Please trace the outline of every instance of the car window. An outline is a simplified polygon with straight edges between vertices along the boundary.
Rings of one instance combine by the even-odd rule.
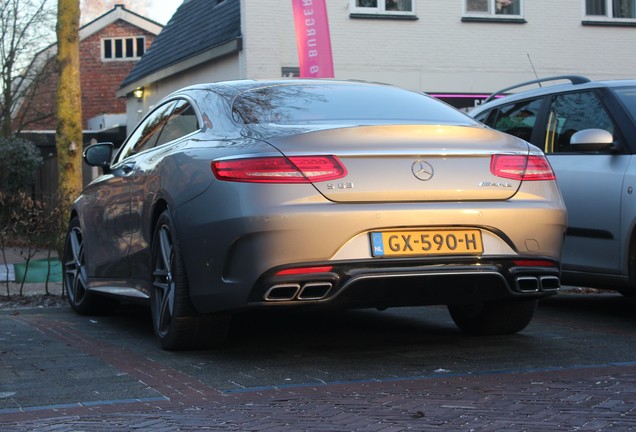
[[[545,153],[565,153],[574,151],[570,145],[570,139],[573,134],[584,129],[597,128],[606,130],[614,135],[615,128],[608,111],[595,93],[590,91],[555,95],[551,101],[544,133]]]
[[[620,88],[614,90],[615,93],[619,98],[624,105],[631,116],[633,121],[636,122],[636,87],[626,87]]]
[[[485,112],[480,113],[474,117],[477,120],[491,127],[494,127],[496,115],[498,111],[498,109],[494,108],[496,109],[489,110],[483,111]]]
[[[176,103],[174,100],[159,107],[146,118],[135,130],[128,139],[121,152],[118,160],[122,160],[147,149],[154,147],[160,135],[165,122]]]
[[[531,141],[532,132],[536,121],[537,115],[542,103],[542,99],[532,99],[501,106],[495,119],[491,117],[486,120],[492,123],[489,125],[496,129],[518,137],[527,141]]]
[[[198,130],[199,129],[199,125],[195,111],[191,104],[184,100],[178,101],[172,112],[166,121],[165,125],[162,130],[158,140],[155,145],[160,145],[175,140]]]
[[[429,96],[388,86],[363,86],[355,84],[334,84],[318,83],[314,85],[295,85],[291,84],[270,86],[252,89],[237,96],[233,102],[232,109],[235,116],[239,116],[245,124],[305,124],[311,122],[335,122],[386,123],[405,122],[413,123],[430,122],[438,122],[442,124],[475,124],[474,120],[457,110]]]

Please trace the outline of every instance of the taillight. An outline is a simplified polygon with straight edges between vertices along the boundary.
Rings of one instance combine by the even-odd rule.
[[[493,155],[491,159],[491,171],[495,176],[517,180],[533,181],[540,180],[555,180],[555,175],[547,159],[544,155],[532,155],[528,156],[522,155]]]
[[[333,268],[333,266],[321,266],[317,267],[305,267],[288,269],[282,270],[276,273],[275,276],[299,275],[318,273],[326,273],[330,272]]]
[[[218,179],[227,181],[248,182],[293,183],[304,183],[331,180],[343,177],[347,174],[346,169],[335,156],[322,156],[266,157],[235,159],[212,161],[212,167],[213,173]]]

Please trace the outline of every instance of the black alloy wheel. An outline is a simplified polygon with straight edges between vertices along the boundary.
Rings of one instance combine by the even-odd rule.
[[[210,348],[221,345],[225,340],[229,330],[230,316],[225,314],[207,315],[198,314],[190,301],[188,281],[182,257],[169,210],[165,210],[159,217],[153,237],[151,257],[152,273],[151,307],[153,326],[162,348],[169,350],[185,349]]]
[[[88,288],[88,281],[85,258],[83,236],[78,217],[73,217],[70,222],[67,233],[63,255],[63,264],[64,268],[63,283],[70,307],[78,314],[87,315],[109,312],[118,306],[118,302],[112,299],[100,297],[90,292]]]

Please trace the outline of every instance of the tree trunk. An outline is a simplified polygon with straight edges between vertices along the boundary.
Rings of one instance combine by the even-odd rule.
[[[57,118],[56,141],[58,160],[59,197],[71,196],[76,197],[82,189],[82,119],[79,50],[79,23],[80,13],[79,0],[58,0],[58,9],[57,32],[58,49],[57,60],[59,71],[59,78],[57,92]]]

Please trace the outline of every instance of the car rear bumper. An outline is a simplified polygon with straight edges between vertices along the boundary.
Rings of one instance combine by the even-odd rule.
[[[263,275],[248,293],[247,302],[238,309],[251,308],[303,307],[329,309],[366,308],[382,308],[406,306],[471,303],[519,298],[539,298],[556,294],[560,287],[560,275],[558,263],[552,260],[544,260],[541,266],[518,265],[523,259],[511,260],[507,258],[482,260],[473,258],[455,259],[451,262],[418,260],[344,262],[338,263],[312,263],[301,268],[326,268],[326,271],[298,274],[280,274],[288,268],[275,269]],[[214,296],[199,295],[193,298],[194,303],[201,312],[218,310],[219,299]],[[537,262],[537,257],[532,257],[531,263]]]
[[[261,306],[268,307],[309,304],[354,307],[383,307],[412,304],[442,304],[500,299],[512,297],[539,297],[558,290],[559,262],[566,215],[561,201],[518,200],[497,202],[443,203],[334,204],[318,197],[310,199],[291,199],[282,204],[278,196],[264,192],[259,196],[253,195],[240,199],[228,199],[212,210],[194,201],[177,208],[174,214],[194,307],[204,313]],[[374,256],[371,232],[398,232],[431,228],[438,229],[472,228],[481,232],[484,253],[403,257]],[[299,278],[276,275],[279,270],[313,265],[334,267],[332,271],[312,281],[313,275],[306,274]],[[512,260],[550,261],[548,266],[517,266]],[[239,209],[231,208],[241,202],[251,204]]]

